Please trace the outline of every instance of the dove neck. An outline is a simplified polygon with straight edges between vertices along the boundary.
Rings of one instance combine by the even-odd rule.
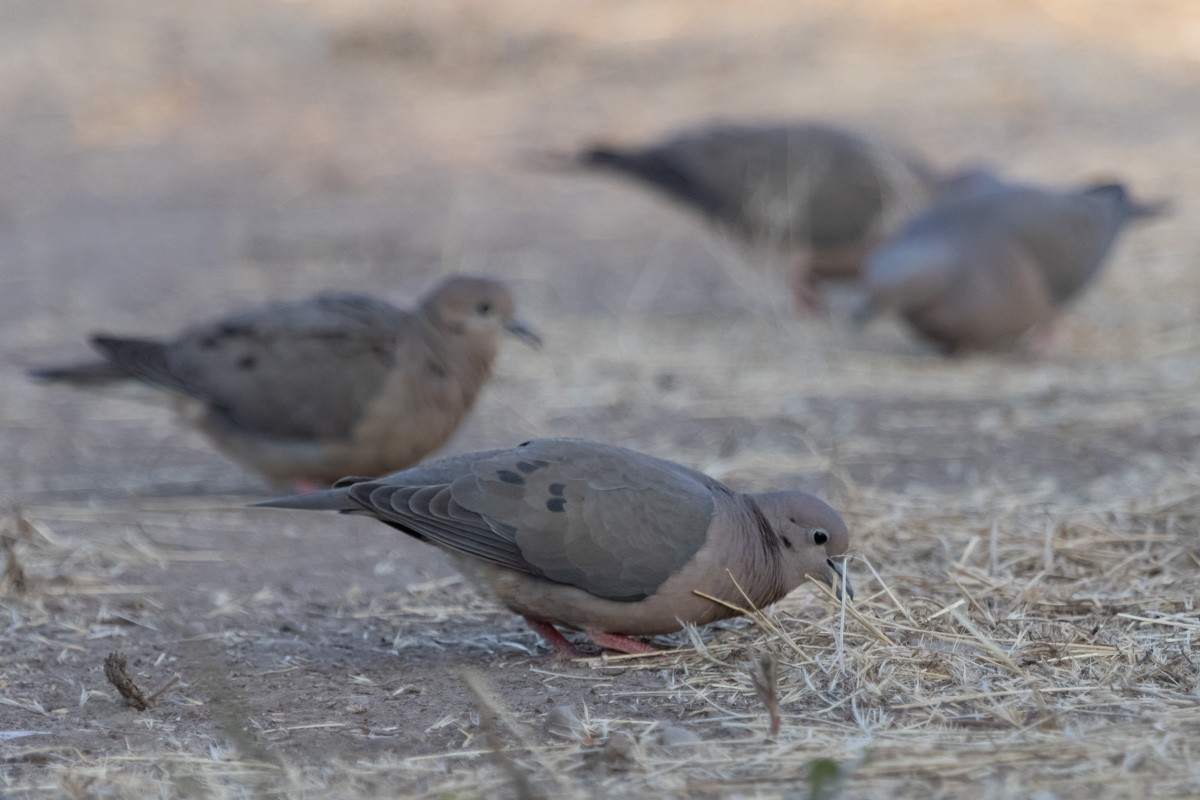
[[[724,551],[720,554],[732,577],[746,597],[737,597],[740,604],[748,598],[755,608],[764,608],[787,594],[781,563],[778,539],[767,517],[750,495],[731,493],[726,507],[729,519],[716,521],[737,534],[722,538],[718,546]]]
[[[448,378],[462,390],[464,400],[469,406],[490,376],[492,364],[497,354],[498,344],[495,337],[483,333],[466,330],[463,326],[448,324],[434,316],[426,318],[426,332],[424,337],[432,353],[432,363],[437,365],[437,372]]]

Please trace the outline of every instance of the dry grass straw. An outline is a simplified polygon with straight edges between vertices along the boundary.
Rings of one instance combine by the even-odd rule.
[[[943,454],[907,450],[907,440],[929,435],[925,420],[985,419],[957,458],[969,464],[971,450],[1060,435],[1064,425],[1093,427],[1104,441],[1124,441],[1128,426],[1148,414],[1168,419],[1195,401],[1138,384],[1163,364],[1130,365],[1110,395],[1088,397],[1087,378],[1069,390],[1089,401],[1045,400],[1046,388],[1074,371],[1052,362],[1013,370],[1004,395],[994,388],[995,363],[914,360],[904,367],[943,412],[931,415],[920,398],[890,407],[896,421],[846,428],[837,417],[812,416],[794,438],[751,437],[726,448],[714,471],[740,486],[766,488],[788,475],[830,476],[856,536],[852,570],[857,600],[843,603],[820,582],[726,630],[689,631],[673,640],[679,649],[652,656],[605,656],[564,664],[545,661],[487,603],[465,594],[456,579],[427,582],[387,596],[348,595],[340,608],[316,612],[350,633],[384,619],[395,626],[395,651],[525,653],[469,680],[476,717],[447,716],[446,725],[464,727],[461,743],[433,753],[340,754],[337,743],[356,729],[355,710],[319,708],[273,725],[256,718],[254,682],[326,666],[298,660],[253,675],[248,689],[232,687],[220,652],[240,639],[268,648],[280,601],[272,593],[230,593],[186,639],[194,642],[169,706],[205,701],[216,726],[207,734],[93,757],[10,743],[14,759],[47,758],[57,767],[6,772],[9,793],[245,796],[390,797],[399,785],[410,796],[602,796],[629,795],[787,797],[841,788],[850,796],[1027,796],[1043,791],[1070,798],[1109,792],[1188,798],[1200,790],[1191,754],[1200,723],[1195,706],[1200,668],[1193,648],[1200,622],[1194,599],[1200,476],[1182,464],[1147,474],[1134,450],[1109,477],[1087,478],[1056,462],[1029,465],[1030,476],[999,470],[964,489],[924,481],[898,491],[872,475],[878,464],[925,469]],[[221,502],[184,498],[140,500],[137,508],[36,507],[25,510],[13,551],[26,568],[28,592],[4,597],[6,648],[48,660],[61,648],[84,650],[99,618],[140,597],[142,611],[119,611],[140,625],[161,625],[166,597],[122,574],[154,565],[219,563],[229,557],[210,545],[174,548],[170,529],[240,532],[250,525],[244,511],[212,509]],[[668,394],[645,393],[643,419],[656,419],[646,449],[699,463],[722,444],[725,413],[748,421],[752,431],[780,425],[780,389],[730,396],[719,377],[686,372],[681,363],[709,359],[704,340],[680,338],[672,322],[654,330],[659,348],[628,357],[635,366],[599,389],[638,397],[645,373],[666,368],[690,377]],[[489,684],[514,671],[548,687],[603,685],[613,702],[578,708],[590,735],[567,740],[542,733],[542,711],[513,703]],[[512,392],[544,391],[543,417],[612,427],[614,440],[635,442],[640,420],[589,422],[590,407],[542,384],[553,378],[517,364]],[[32,727],[65,718],[40,692],[8,689],[0,667],[0,702]],[[742,384],[757,386],[787,341],[750,348],[738,367]],[[821,367],[830,393],[860,380],[852,360]],[[322,732],[330,739],[319,760],[289,746],[290,736]],[[672,748],[657,743],[667,724],[685,726],[702,740]],[[85,708],[117,699],[83,683]],[[992,422],[975,409],[984,397],[1000,409]],[[105,542],[61,530],[118,532]],[[1072,493],[1044,484],[1037,473],[1053,473]],[[498,624],[499,633],[470,633],[472,624]],[[400,675],[392,692],[421,691]],[[257,615],[264,625],[220,626]],[[682,445],[670,439],[674,425],[689,433]],[[387,673],[344,679],[377,684]],[[701,410],[675,418],[673,408]]]
[[[246,543],[266,522],[217,497],[142,497],[149,475],[168,491],[230,473],[224,462],[155,413],[41,394],[5,373],[0,438],[38,468],[12,467],[6,487],[30,505],[0,524],[5,563],[0,604],[0,794],[15,797],[510,797],[824,797],[838,788],[848,797],[1194,797],[1200,795],[1196,581],[1200,474],[1194,462],[1199,388],[1192,272],[1195,241],[1178,229],[1169,244],[1178,264],[1118,262],[1066,325],[1048,359],[1035,363],[989,356],[951,363],[930,357],[886,324],[854,338],[839,327],[783,315],[650,318],[673,291],[672,250],[698,229],[688,220],[643,251],[626,298],[601,319],[536,317],[548,340],[542,355],[506,354],[461,446],[507,445],[528,435],[588,435],[679,460],[747,490],[796,484],[832,495],[855,531],[853,604],[815,582],[744,623],[684,632],[666,653],[551,663],[508,618],[452,581],[337,595],[314,578],[291,600],[278,581],[247,587],[232,578],[256,554]],[[1106,51],[1186,55],[1187,38],[1156,35],[1192,11],[1182,0],[1165,0],[1149,16],[1139,4],[1033,3]],[[611,3],[574,18],[545,3],[521,17],[497,6],[465,39],[458,2],[435,54],[477,44],[490,25],[568,26],[563,54],[585,47],[613,62]],[[707,14],[681,3],[661,11],[639,53],[681,32],[717,44],[731,29],[772,29],[755,53],[795,48],[795,29],[727,4],[706,3]],[[1034,120],[1002,117],[1013,130],[1034,127],[1072,146],[1037,154],[1021,139],[997,154],[1018,159],[1024,174],[1104,153],[1139,158],[1128,139],[1092,140],[1054,115],[1061,94],[1033,91]],[[398,704],[444,689],[464,663],[488,668],[469,694],[439,693],[436,722],[364,724],[364,706],[340,694],[367,686]],[[459,131],[530,124],[519,103],[467,102],[457,94],[426,112],[427,138],[461,146]],[[874,26],[912,38],[922,26],[979,27],[976,6],[889,4]],[[151,686],[181,674],[155,708],[135,715],[103,681],[97,652],[130,652],[131,676]],[[816,107],[827,78],[834,94],[854,82],[854,50],[829,37],[834,62],[806,61],[795,102]],[[562,698],[579,686],[597,689],[572,706],[587,734],[566,739],[543,733],[544,709],[516,690]],[[668,129],[678,86],[666,83],[656,104],[631,82],[638,113],[617,116],[630,132]],[[460,240],[487,210],[470,208],[445,229],[446,267],[474,267],[494,255]],[[725,278],[757,296],[776,287],[712,236],[704,240]],[[1139,96],[1122,119],[1098,113],[1113,106],[1108,87],[1077,110],[1126,132],[1157,106]],[[556,299],[572,265],[535,266],[522,289]],[[577,80],[554,58],[535,81],[522,61],[512,70],[523,87]],[[184,568],[201,574],[215,596],[180,598],[173,582]],[[41,459],[23,434],[71,438],[57,460]],[[993,1],[985,13],[1026,35],[1030,16]],[[401,669],[425,661],[454,666],[420,683]],[[778,63],[737,83],[777,91]],[[957,109],[975,119],[997,99],[964,94]],[[695,732],[700,742],[664,746],[667,725]],[[288,690],[309,674],[321,688],[298,704]],[[96,324],[114,324],[113,310],[88,297]],[[332,266],[323,260],[305,267],[324,289]],[[230,665],[228,653],[261,653],[268,662]],[[344,4],[302,4],[339,20]],[[561,118],[568,137],[597,121]],[[811,28],[863,32],[856,19]],[[388,99],[419,127],[421,109]],[[1128,29],[1138,45],[1131,50],[1108,38]],[[921,102],[898,91],[879,107]],[[228,287],[256,280],[253,270],[237,270]],[[402,24],[445,13],[434,3]],[[296,289],[290,263],[275,286]],[[924,72],[921,82],[950,91],[946,81]],[[60,344],[61,319],[45,323]],[[991,74],[992,59],[966,63]],[[606,214],[588,202],[581,217]],[[295,559],[298,577],[315,567]]]

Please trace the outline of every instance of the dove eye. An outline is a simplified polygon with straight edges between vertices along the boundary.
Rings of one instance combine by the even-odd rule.
[[[830,540],[827,532],[821,529],[812,530],[811,536],[812,542],[816,545],[820,546],[825,544]]]
[[[491,313],[492,307],[491,303],[487,301],[481,301],[476,306],[476,311],[481,315],[485,316]]]

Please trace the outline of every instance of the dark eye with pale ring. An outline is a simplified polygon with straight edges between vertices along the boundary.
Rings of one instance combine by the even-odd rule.
[[[825,544],[829,541],[829,537],[826,531],[819,529],[812,531],[811,537],[814,544],[820,546]]]
[[[476,311],[481,315],[487,315],[492,311],[492,306],[489,302],[485,301],[480,301],[476,307]]]

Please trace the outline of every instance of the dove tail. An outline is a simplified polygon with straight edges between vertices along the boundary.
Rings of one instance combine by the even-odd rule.
[[[66,383],[78,386],[99,386],[134,379],[133,374],[112,362],[104,361],[54,367],[32,368],[27,371],[27,375],[33,380],[50,383]]]
[[[151,340],[96,335],[91,338],[92,345],[103,354],[113,364],[127,373],[142,380],[171,390],[192,394],[188,386],[173,373],[167,362],[166,347],[163,343]]]
[[[336,511],[344,512],[348,511],[361,510],[362,506],[353,499],[348,488],[335,488],[272,499],[252,504],[251,507],[258,507],[309,510]]]
[[[582,152],[578,155],[578,162],[587,168],[606,169],[639,179],[675,199],[697,208],[709,215],[718,218],[730,215],[729,205],[686,172],[680,169],[657,150],[625,151],[598,145]]]

